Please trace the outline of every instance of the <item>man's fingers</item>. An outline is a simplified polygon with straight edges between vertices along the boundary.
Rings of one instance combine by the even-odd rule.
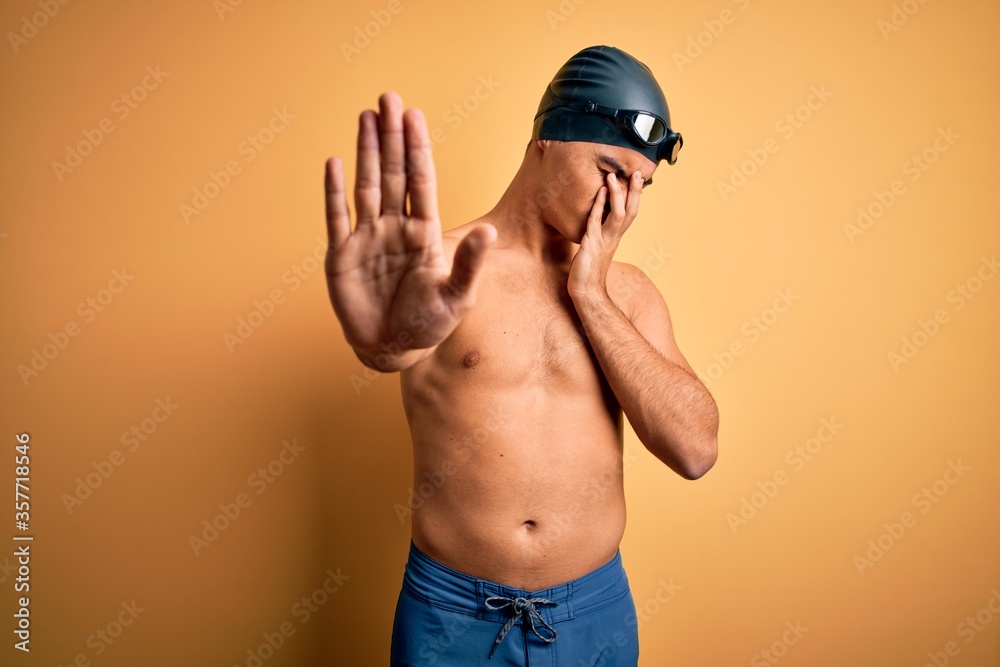
[[[402,100],[397,93],[385,92],[379,98],[380,111],[379,124],[379,135],[382,165],[382,200],[381,205],[383,214],[405,214],[406,175],[405,170],[405,155]]]
[[[621,233],[625,233],[637,215],[642,191],[642,180],[641,173],[637,171],[631,176],[628,188],[628,197],[625,207],[625,216],[622,224]]]
[[[595,199],[587,224],[585,231],[585,235],[599,235],[603,221],[608,188],[603,185],[599,190]]]
[[[410,216],[424,220],[436,220],[438,216],[436,175],[429,136],[424,116],[418,109],[409,109],[403,114],[407,165],[407,188],[410,199]]]
[[[357,168],[355,190],[355,200],[358,227],[371,223],[380,216],[381,198],[381,186],[379,140],[376,113],[367,109],[359,116],[359,125],[357,155]]]
[[[456,250],[452,270],[450,275],[444,286],[446,298],[453,300],[462,299],[472,287],[483,264],[487,250],[496,238],[497,232],[495,227],[490,224],[481,224],[476,227],[463,238]]]
[[[625,199],[621,184],[618,180],[615,174],[611,173],[608,177],[609,184],[608,187],[610,198],[610,205],[611,211],[608,217],[609,226],[616,228],[620,225],[625,214]]]
[[[347,205],[342,162],[337,156],[327,160],[325,171],[325,203],[328,237],[330,246],[335,247],[342,243],[350,234],[350,223],[349,210]]]

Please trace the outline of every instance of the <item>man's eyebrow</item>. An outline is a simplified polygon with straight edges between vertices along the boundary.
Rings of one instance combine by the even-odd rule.
[[[598,155],[598,159],[606,163],[616,170],[616,175],[618,178],[627,182],[629,177],[625,170],[624,166],[620,164],[617,160],[610,156],[604,155]],[[644,186],[652,185],[653,181],[652,176],[643,182]]]

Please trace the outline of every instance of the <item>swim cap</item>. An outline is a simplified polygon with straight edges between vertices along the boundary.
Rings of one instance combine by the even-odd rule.
[[[655,163],[666,158],[671,165],[676,159],[676,152],[683,143],[681,137],[670,129],[670,114],[664,94],[648,67],[628,54],[614,47],[601,45],[586,48],[574,55],[560,68],[542,96],[534,121],[531,140],[550,139],[562,141],[584,141],[602,143],[636,150]],[[630,129],[626,114],[620,112],[617,119],[607,113],[614,110],[647,112],[663,122],[663,129],[646,115],[636,119],[637,131],[655,141],[660,136],[666,135],[658,145],[645,145]],[[593,112],[596,106],[605,110]]]

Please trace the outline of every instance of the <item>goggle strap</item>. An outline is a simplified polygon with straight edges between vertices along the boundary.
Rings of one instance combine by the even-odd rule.
[[[655,145],[659,146],[659,152],[662,156],[661,159],[666,159],[670,165],[676,163],[677,155],[683,143],[681,135],[672,130],[668,125],[652,113],[635,110],[626,110],[635,113],[642,113],[654,117],[663,125],[665,132],[663,139]],[[620,120],[619,116],[623,110],[603,106],[591,101],[585,102],[565,102],[556,106],[586,113],[599,113]]]
[[[645,114],[657,120],[665,130],[663,140],[657,144],[670,139],[673,132],[665,122],[654,114],[645,111],[637,110],[627,110],[615,109],[600,105],[591,101],[583,103],[571,103],[567,105],[569,108],[587,113],[592,113],[596,112],[608,116],[612,117],[619,121],[624,121],[625,119],[620,117],[623,111],[627,111],[632,114]]]

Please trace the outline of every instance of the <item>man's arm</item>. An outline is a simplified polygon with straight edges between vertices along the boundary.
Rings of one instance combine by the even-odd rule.
[[[597,193],[580,246],[573,260],[568,278],[567,288],[603,372],[634,430],[647,449],[683,477],[696,480],[715,464],[717,455],[718,412],[714,401],[677,348],[665,302],[650,280],[635,267],[613,261],[613,256],[623,235],[637,215],[642,185],[642,174],[636,170],[626,183],[620,185],[614,173],[607,175],[607,185]],[[609,291],[623,303],[632,317],[626,316],[609,295]],[[611,210],[602,222],[606,200]]]
[[[427,357],[441,341],[447,338],[475,302],[476,283],[487,251],[497,234],[490,224],[477,225],[460,240],[451,262],[445,258],[437,201],[437,186],[430,141],[423,113],[415,109],[403,110],[400,97],[388,91],[379,97],[379,113],[366,109],[359,117],[355,195],[357,224],[352,231],[341,158],[328,159],[325,172],[325,204],[329,245],[325,265],[331,302],[348,342],[361,362],[370,368],[384,372],[400,371]]]
[[[686,479],[697,479],[706,473],[717,460],[718,411],[714,399],[680,352],[675,342],[667,306],[652,281],[639,269],[631,265],[615,262],[610,268],[607,282],[609,290],[631,315],[626,315],[605,290],[593,290],[574,300],[576,309],[601,368],[631,425],[642,443],[659,459]]]

